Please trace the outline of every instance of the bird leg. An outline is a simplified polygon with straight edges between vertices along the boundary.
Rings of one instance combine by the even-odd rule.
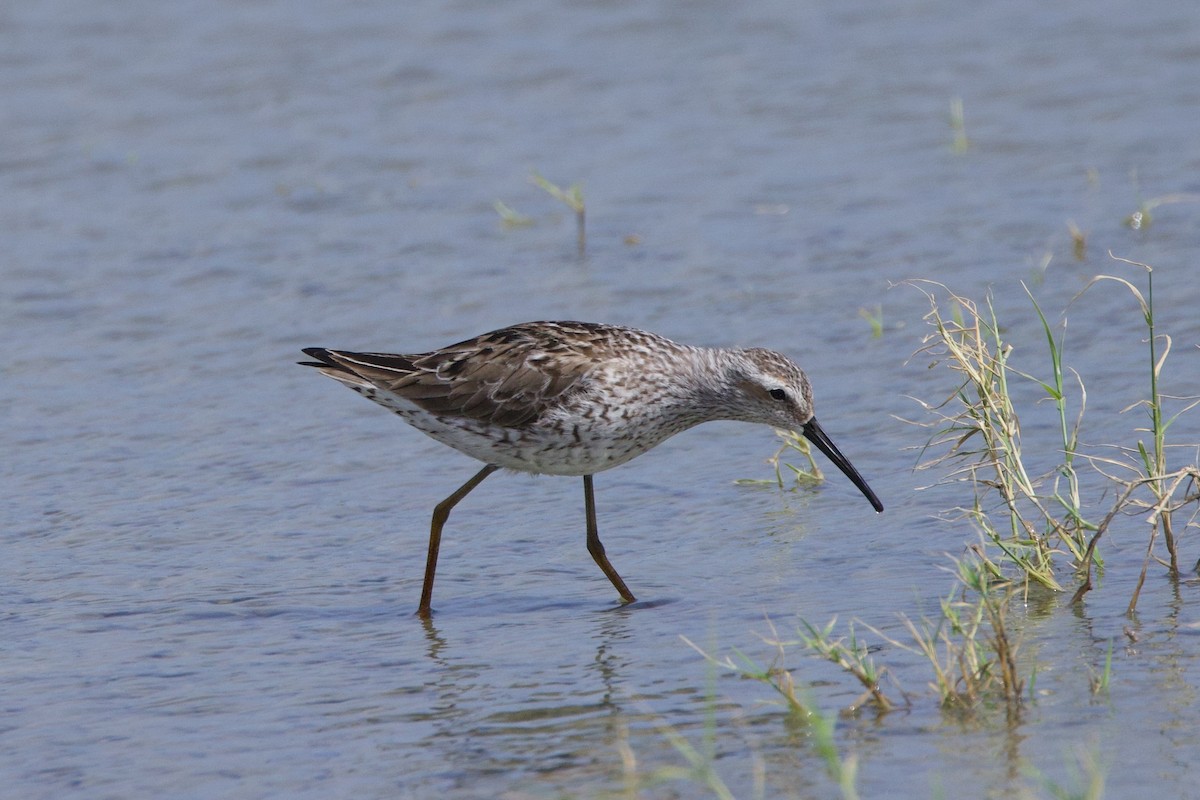
[[[432,517],[429,546],[423,588],[417,615],[425,619],[431,617],[431,595],[437,563],[442,529],[452,509],[468,494],[488,476],[500,468],[489,464],[484,467],[458,489],[435,507]]]
[[[609,561],[598,535],[598,529],[596,517],[592,474],[583,476],[584,486],[586,522],[587,530],[587,548],[594,560],[620,594],[624,603],[632,603],[637,600],[630,591],[623,580]]]

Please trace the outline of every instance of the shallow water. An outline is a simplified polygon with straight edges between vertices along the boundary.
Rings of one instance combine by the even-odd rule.
[[[633,772],[645,797],[703,797],[697,783],[649,781],[660,769],[684,764],[662,726],[700,746],[715,716],[716,768],[738,797],[751,796],[760,764],[772,798],[837,796],[803,730],[789,725],[765,686],[717,674],[683,641],[769,660],[768,625],[858,619],[902,638],[896,613],[932,612],[952,586],[943,568],[975,535],[932,516],[967,498],[910,471],[925,433],[895,420],[954,387],[917,357],[925,300],[898,280],[929,277],[979,298],[989,285],[1022,362],[1044,371],[1042,334],[1019,281],[1056,313],[1099,271],[1142,280],[1105,251],[1155,265],[1157,321],[1175,343],[1165,376],[1172,394],[1200,393],[1199,203],[1162,204],[1142,232],[1121,223],[1145,199],[1199,191],[1200,17],[1190,3],[1164,2],[1125,4],[875,5],[659,3],[23,4],[3,12],[0,319],[9,350],[2,369],[4,712],[0,775],[16,797],[588,797],[625,790]],[[734,485],[735,478],[770,477],[771,431],[724,423],[689,432],[596,481],[601,532],[614,563],[644,603],[621,609],[585,551],[579,481],[497,474],[456,510],[445,533],[432,624],[415,620],[430,509],[477,467],[294,362],[303,346],[420,351],[518,320],[572,317],[641,326],[689,343],[767,345],[792,353],[813,377],[821,423],[888,505],[880,517],[836,471],[822,487],[786,492]],[[876,655],[913,699],[908,711],[840,720],[836,741],[859,765],[862,797],[1008,796],[1024,786],[1045,795],[1026,767],[1067,783],[1076,752],[1095,753],[1105,766],[1109,796],[1187,797],[1196,781],[1200,633],[1195,583],[1174,586],[1152,567],[1135,621],[1123,615],[1146,547],[1142,522],[1130,518],[1108,540],[1108,573],[1080,610],[1060,596],[1032,596],[1017,622],[1037,671],[1036,700],[1017,720],[958,721],[938,710],[922,660],[882,642]],[[1144,328],[1129,294],[1108,284],[1092,289],[1071,311],[1067,360],[1087,378],[1093,442],[1129,441],[1141,418],[1112,416],[1145,391]],[[825,710],[848,706],[859,693],[843,673],[794,647],[785,661]],[[586,258],[578,257],[571,215],[526,180],[532,168],[561,184],[583,181],[589,210]],[[955,154],[948,117],[951,98],[963,98],[970,148]],[[1026,443],[1053,441],[1053,411],[1043,407],[1026,419]],[[1112,692],[1097,700],[1087,686],[1112,646]],[[500,198],[536,223],[505,230],[491,204]],[[882,306],[885,335],[874,340],[858,309]],[[1087,260],[1074,260],[1068,219],[1087,232]],[[1177,441],[1200,441],[1194,414],[1171,430]]]

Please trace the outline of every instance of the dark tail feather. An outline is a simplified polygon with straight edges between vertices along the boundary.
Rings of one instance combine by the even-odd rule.
[[[367,353],[347,351],[335,351],[324,348],[303,348],[304,353],[317,360],[296,362],[301,365],[327,369],[337,372],[349,373],[370,379],[374,373],[383,373],[374,377],[384,377],[407,374],[416,370],[412,360],[417,356],[380,353]]]
[[[329,350],[325,348],[305,348],[301,351],[318,361],[303,361],[297,362],[299,365],[320,368],[332,368],[339,371],[348,371],[345,367],[337,363],[330,354]]]

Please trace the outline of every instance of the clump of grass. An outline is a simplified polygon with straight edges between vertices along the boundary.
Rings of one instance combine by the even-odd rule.
[[[735,648],[736,662],[733,657],[718,658],[701,648],[685,636],[680,638],[714,666],[734,672],[742,677],[757,681],[767,686],[780,696],[788,712],[800,719],[808,719],[815,712],[807,701],[799,693],[794,679],[791,673],[779,665],[783,660],[785,652],[782,646],[776,641],[776,654],[770,664],[763,665]]]
[[[787,648],[801,646],[836,664],[856,678],[867,690],[847,709],[853,713],[868,703],[883,713],[894,709],[896,705],[885,695],[881,684],[887,669],[877,666],[869,654],[867,646],[859,641],[851,623],[848,637],[833,638],[836,618],[820,629],[801,619],[797,639],[785,640],[779,636],[773,623],[767,621],[771,633],[763,638],[764,643],[776,648],[776,655],[770,667],[764,668],[739,651],[735,651],[741,662],[740,666],[729,659],[718,661],[692,645],[699,652],[712,662],[769,685],[786,700],[790,710],[803,716],[813,713],[810,707],[797,696],[793,676],[777,665],[783,661]]]
[[[821,630],[801,619],[804,630],[799,633],[799,642],[777,642],[781,649],[786,644],[800,644],[837,665],[857,679],[865,688],[864,692],[854,703],[850,709],[855,710],[870,702],[878,711],[887,712],[896,707],[883,691],[881,685],[886,669],[877,666],[869,654],[867,646],[858,641],[852,623],[849,627],[848,644],[845,637],[833,638],[833,632],[836,622],[836,617]]]
[[[1182,414],[1200,405],[1200,399],[1192,399],[1170,418],[1164,414],[1164,402],[1167,398],[1160,389],[1161,372],[1171,348],[1171,337],[1156,332],[1153,299],[1153,269],[1147,265],[1118,258],[1122,262],[1145,270],[1147,291],[1144,295],[1131,281],[1117,276],[1103,275],[1095,277],[1083,291],[1103,281],[1115,282],[1125,287],[1138,302],[1148,334],[1148,396],[1128,407],[1126,411],[1140,407],[1147,412],[1149,428],[1138,428],[1136,432],[1149,434],[1150,446],[1139,438],[1135,447],[1117,448],[1123,457],[1118,459],[1093,459],[1104,475],[1123,489],[1116,509],[1122,509],[1127,505],[1134,510],[1146,513],[1151,532],[1140,576],[1128,608],[1131,614],[1135,609],[1160,530],[1170,559],[1164,563],[1174,577],[1181,575],[1174,519],[1175,513],[1200,500],[1200,466],[1194,464],[1173,470],[1168,469],[1166,432]],[[1091,588],[1091,568],[1096,542],[1104,530],[1099,530],[1091,543],[1084,563],[1085,581],[1076,594],[1076,601]],[[1149,498],[1144,499],[1135,492],[1144,486],[1149,492]],[[1106,471],[1113,466],[1125,475]]]
[[[922,618],[918,623],[907,617],[901,619],[915,642],[911,645],[889,639],[894,645],[926,657],[932,667],[934,679],[930,685],[938,695],[943,706],[958,711],[971,711],[981,704],[999,700],[1012,716],[1023,706],[1025,679],[1019,674],[1016,655],[1019,647],[1007,623],[1009,602],[1015,591],[1013,584],[999,576],[994,565],[976,551],[971,556],[955,560],[956,585],[951,594],[940,601],[940,616],[936,619]]]
[[[1023,456],[1020,423],[1009,380],[1030,378],[1010,367],[1011,347],[1004,339],[989,295],[982,310],[971,300],[948,292],[954,310],[949,314],[942,313],[936,293],[918,283],[932,308],[925,318],[934,329],[923,341],[920,353],[933,355],[935,364],[945,364],[961,382],[951,395],[936,405],[920,403],[935,418],[933,434],[922,452],[943,451],[919,463],[919,469],[930,469],[949,464],[953,467],[944,481],[963,483],[970,488],[972,503],[954,510],[972,521],[1028,579],[1056,590],[1063,589],[1054,575],[1053,553],[1060,544],[1081,559],[1086,547],[1082,532],[1091,526],[1082,515],[1078,500],[1078,481],[1073,467],[1079,426],[1068,421],[1060,345],[1042,316],[1051,352],[1054,377],[1050,382],[1037,381],[1058,406],[1062,427],[1064,459],[1058,472],[1066,484],[1047,497],[1040,492],[1041,481],[1027,472]],[[992,494],[998,494],[1005,515],[994,515],[989,509]]]
[[[1147,397],[1128,408],[1146,408],[1149,427],[1136,429],[1150,438],[1148,443],[1139,438],[1135,446],[1108,445],[1116,457],[1081,451],[1079,434],[1087,401],[1083,379],[1072,370],[1079,412],[1070,413],[1062,335],[1057,336],[1032,294],[1024,286],[1046,336],[1051,378],[1039,379],[1010,365],[1012,347],[1004,339],[989,295],[982,307],[936,283],[915,282],[931,304],[926,319],[933,329],[917,352],[930,355],[957,376],[958,388],[939,404],[921,403],[936,420],[926,425],[935,429],[924,449],[920,469],[951,466],[943,482],[962,482],[971,488],[972,502],[954,510],[972,521],[1001,555],[996,571],[1002,574],[1004,565],[1016,567],[1024,581],[1063,591],[1058,577],[1064,557],[1081,580],[1075,601],[1092,588],[1091,569],[1099,560],[1097,546],[1117,515],[1144,512],[1151,530],[1142,572],[1128,609],[1133,611],[1160,531],[1170,557],[1162,563],[1177,577],[1180,573],[1174,516],[1186,506],[1200,507],[1200,469],[1194,464],[1173,470],[1168,467],[1166,433],[1173,421],[1200,402],[1192,398],[1174,416],[1166,417],[1159,382],[1171,339],[1154,330],[1153,269],[1140,263],[1146,274],[1146,294],[1127,278],[1099,275],[1084,289],[1109,280],[1127,288],[1139,304],[1149,335],[1149,389]],[[1054,470],[1040,476],[1027,471],[1015,391],[1016,382],[1035,384],[1056,405],[1060,445]],[[1105,494],[1116,498],[1107,514],[1097,522],[1091,518],[1093,506],[1082,497],[1078,469],[1085,462],[1101,476]],[[953,306],[950,313],[942,312],[937,293],[947,294]]]
[[[1018,658],[1020,644],[1009,622],[1010,600],[1019,590],[981,550],[975,547],[966,558],[954,559],[954,588],[939,604],[939,614],[915,621],[903,614],[900,618],[912,641],[899,641],[870,626],[864,626],[889,644],[928,660],[934,677],[930,685],[945,710],[971,715],[981,708],[1002,707],[1010,720],[1016,721],[1025,705],[1027,687],[1031,696],[1035,675],[1030,667],[1023,673]],[[774,649],[774,657],[765,665],[734,648],[733,655],[719,658],[683,639],[710,663],[767,686],[781,699],[790,719],[806,725],[829,722],[798,685],[792,672],[782,666],[787,650],[799,646],[834,664],[855,678],[866,690],[842,713],[857,713],[868,706],[883,714],[895,709],[898,704],[884,691],[883,682],[888,670],[877,664],[851,623],[846,636],[835,636],[836,619],[819,628],[801,619],[797,639],[782,639],[769,621],[770,634],[761,638]],[[845,766],[825,751],[826,767],[834,778],[844,777]],[[1108,685],[1108,667],[1098,680]],[[906,706],[910,697],[901,690]]]

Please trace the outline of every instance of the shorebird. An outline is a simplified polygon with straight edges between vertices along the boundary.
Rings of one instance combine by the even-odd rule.
[[[675,434],[707,421],[738,420],[799,431],[844,473],[880,513],[884,507],[866,482],[816,422],[810,380],[791,359],[763,348],[708,348],[683,345],[647,331],[610,325],[570,321],[517,323],[431,352],[404,355],[309,348],[302,351],[316,361],[301,362],[387,408],[430,437],[484,463],[484,467],[433,509],[424,583],[417,614],[428,619],[442,529],[452,509],[490,474],[502,468],[531,473],[583,477],[587,550],[627,604],[637,600],[608,559],[598,534],[592,475],[630,461]]]

